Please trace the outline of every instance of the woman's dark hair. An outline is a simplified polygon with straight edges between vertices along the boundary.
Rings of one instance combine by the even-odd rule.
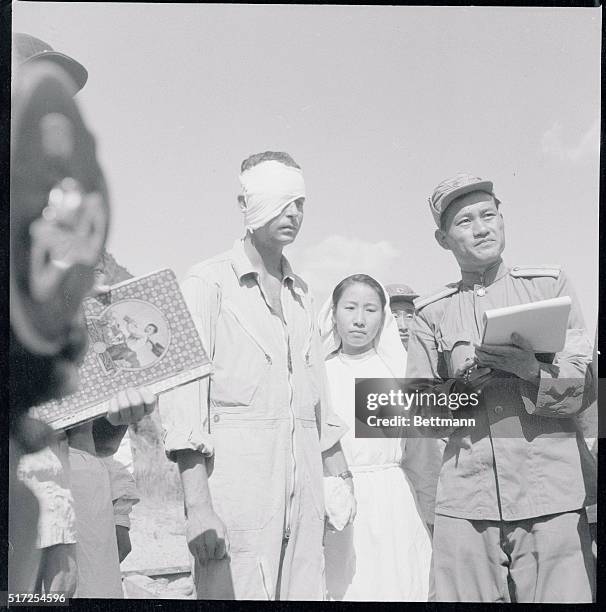
[[[365,284],[374,290],[378,295],[383,309],[386,305],[386,300],[384,292],[380,284],[375,279],[368,275],[364,274],[354,274],[340,281],[334,289],[332,295],[332,302],[333,308],[336,308],[341,297],[346,288],[357,283]]]
[[[288,153],[282,152],[265,151],[265,152],[254,154],[244,160],[241,165],[241,173],[265,161],[277,161],[285,165],[300,169],[300,167]]]
[[[154,328],[154,334],[158,332],[158,327],[153,323],[148,323],[146,327],[151,326]]]

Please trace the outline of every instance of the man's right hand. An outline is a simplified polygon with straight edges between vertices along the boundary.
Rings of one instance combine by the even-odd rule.
[[[219,560],[229,554],[229,542],[225,525],[212,508],[188,508],[186,523],[186,537],[189,549],[193,556],[201,563],[205,563],[211,560]]]
[[[490,380],[493,376],[492,369],[487,367],[476,367],[468,368],[465,367],[459,368],[455,373],[454,377],[460,381],[466,388],[474,392],[481,392],[483,388]]]

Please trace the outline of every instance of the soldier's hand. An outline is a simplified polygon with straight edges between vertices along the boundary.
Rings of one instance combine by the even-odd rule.
[[[225,525],[220,518],[211,507],[192,508],[188,506],[186,524],[186,537],[189,549],[193,556],[201,563],[224,558],[229,552],[229,542]]]
[[[129,388],[120,392],[110,400],[110,405],[106,417],[110,424],[114,426],[126,425],[137,422],[147,415],[151,414],[157,406],[157,397],[146,387],[143,386],[138,388]]]
[[[511,344],[507,345],[497,345],[485,344],[480,346],[476,344],[476,357],[477,363],[481,366],[512,373],[522,379],[532,382],[537,382],[540,373],[539,365],[531,346],[527,340],[518,334],[514,333],[511,337]]]
[[[476,367],[478,366],[470,368],[464,367],[459,368],[455,373],[454,377],[460,380],[464,384],[466,388],[478,393],[482,391],[483,387],[488,383],[493,376],[491,368],[487,367]],[[458,408],[450,408],[454,410]]]

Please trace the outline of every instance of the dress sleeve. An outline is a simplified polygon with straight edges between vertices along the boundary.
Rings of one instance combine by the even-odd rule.
[[[176,451],[190,449],[199,452],[208,457],[214,454],[214,445],[209,431],[208,402],[210,374],[200,380],[181,386],[161,395],[159,399],[159,413],[162,421],[165,452],[170,461],[176,461]],[[182,291],[207,355],[212,363],[216,325],[218,316],[220,295],[218,287],[195,274],[189,273],[182,285]]]
[[[570,296],[572,303],[564,349],[555,356],[552,364],[541,363],[539,385],[538,390],[529,383],[521,383],[522,398],[527,412],[537,416],[567,418],[583,411],[592,403],[593,398],[590,392],[594,384],[591,367],[593,346],[586,332],[581,309],[572,285],[562,271],[557,280],[556,295],[552,297]]]

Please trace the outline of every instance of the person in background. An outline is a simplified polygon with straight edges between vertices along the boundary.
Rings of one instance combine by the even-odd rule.
[[[110,485],[110,494],[112,503],[115,529],[115,533],[118,552],[119,563],[123,562],[132,549],[130,534],[131,523],[130,516],[132,509],[140,500],[134,477],[119,459],[117,452],[112,455],[101,458],[108,472]]]
[[[52,503],[44,504],[41,509],[35,494],[18,477],[20,460],[29,453],[41,451],[50,444],[57,448],[60,444],[50,429],[26,412],[33,406],[72,392],[77,384],[76,364],[86,348],[86,333],[81,316],[81,302],[93,285],[93,268],[101,253],[106,237],[109,215],[108,201],[103,176],[96,159],[93,140],[72,97],[87,75],[77,63],[51,51],[37,54],[34,37],[16,35],[12,42],[10,212],[10,303],[9,388],[10,397],[9,526],[9,592],[33,592],[37,587],[64,589],[69,593],[74,587],[73,563],[60,561],[72,545],[73,516],[69,511],[65,482],[59,477],[50,495],[59,495],[58,515],[45,526],[36,527]],[[52,479],[62,471],[63,462],[52,450],[43,453],[52,465],[45,475]],[[89,239],[84,242],[78,238],[87,229]],[[23,42],[31,42],[35,49],[28,51]],[[68,196],[77,206],[67,207]],[[80,79],[70,71],[70,65],[80,75]]]
[[[77,540],[75,548],[78,577],[74,598],[123,598],[120,569],[120,563],[131,550],[129,533],[130,523],[129,516],[133,505],[139,501],[133,476],[124,465],[114,458],[130,423],[136,423],[154,411],[157,397],[144,386],[119,392],[109,403],[129,411],[129,421],[119,428],[114,427],[104,419],[98,419],[68,430],[71,491],[74,499]],[[115,261],[105,250],[95,269],[97,296],[101,295],[122,278],[117,278],[110,273],[110,264]]]
[[[335,288],[331,297],[319,314],[319,324],[323,345],[332,404],[339,417],[350,427],[342,440],[345,457],[353,475],[357,504],[356,521],[339,532],[328,531],[325,536],[326,577],[328,594],[331,599],[366,601],[427,601],[431,551],[431,543],[427,525],[433,523],[433,508],[439,463],[438,448],[434,440],[406,439],[395,437],[370,438],[355,437],[355,381],[362,378],[403,378],[406,370],[406,353],[401,343],[386,291],[374,278],[364,274],[356,274],[343,279]],[[437,456],[432,463],[418,453],[419,442],[431,445]]]
[[[575,416],[575,420],[589,450],[592,458],[592,470],[589,477],[593,487],[597,487],[598,455],[597,457],[599,432],[598,411],[598,329],[596,329],[592,360],[587,370],[585,379],[577,379],[578,392],[583,398],[583,409]],[[591,536],[594,565],[597,561],[597,499],[595,503],[591,503],[585,507]],[[560,404],[553,404],[556,409],[565,410],[568,398],[563,394]]]
[[[508,266],[501,257],[505,246],[504,219],[492,182],[463,173],[440,182],[428,200],[436,225],[435,238],[439,245],[452,253],[461,269],[461,279],[430,296],[416,299],[409,346],[407,379],[416,379],[418,388],[441,389],[446,393],[479,393],[477,406],[468,403],[454,412],[447,407],[411,405],[411,416],[441,417],[443,425],[429,426],[429,433],[448,437],[438,484],[433,544],[436,597],[437,601],[528,602],[591,602],[595,586],[590,536],[585,507],[595,502],[592,459],[574,416],[585,408],[583,394],[576,391],[591,361],[591,343],[586,333],[581,310],[569,280],[559,266]],[[514,333],[507,345],[482,345],[482,315],[490,309],[567,295],[572,301],[564,349],[555,355],[535,354],[526,338]],[[455,426],[454,416],[473,418],[475,425]]]
[[[75,521],[72,498],[67,479],[67,445],[65,435],[60,431],[56,437],[51,437],[49,445],[33,453],[23,455],[17,466],[17,475],[36,496],[40,509],[35,545],[40,552],[40,565],[35,581],[36,591],[63,591],[69,596],[74,594],[76,576],[74,550],[75,536]],[[88,76],[85,67],[69,56],[54,51],[50,45],[28,34],[14,33],[12,40],[12,56],[13,66],[17,75],[26,67],[30,70],[35,66],[42,67],[48,63],[56,66],[68,76],[64,83],[64,95],[73,96],[85,83]],[[12,167],[13,172],[23,171],[23,168]]]
[[[115,452],[108,454],[103,452],[99,455],[107,468],[109,475],[117,543],[120,563],[124,560],[131,550],[130,531],[131,523],[130,516],[132,508],[140,499],[135,483],[134,472],[134,460],[130,434],[133,427],[137,427],[143,421],[138,421],[128,427]],[[119,264],[110,252],[104,250],[103,255],[95,270],[98,283],[105,283],[112,286],[132,278],[133,274]],[[99,421],[93,429],[93,435],[97,438],[100,433],[99,428],[103,425],[103,421]],[[118,323],[115,315],[111,312],[112,324]]]
[[[11,276],[10,305],[11,327],[10,350],[10,401],[9,588],[12,592],[62,591],[71,597],[76,587],[75,546],[75,516],[69,481],[66,434],[53,432],[38,419],[37,404],[74,392],[77,387],[77,364],[87,348],[87,336],[80,304],[94,284],[94,268],[102,252],[107,233],[109,210],[104,178],[96,160],[94,144],[71,97],[86,83],[87,73],[83,66],[68,56],[54,51],[48,44],[28,34],[15,34],[12,41],[12,64],[13,70],[11,144]],[[107,438],[96,438],[101,445],[116,437],[140,405],[113,403],[105,418]]]
[[[403,283],[389,284],[385,287],[390,299],[390,307],[397,324],[401,342],[407,352],[410,335],[410,327],[415,313],[414,300],[420,295],[411,288]],[[409,438],[408,443],[410,451],[415,446],[414,454],[418,456],[418,463],[424,464],[431,474],[439,474],[443,453],[447,440],[443,438],[431,439],[433,438]],[[435,583],[433,573],[433,552],[432,555],[432,563],[429,576],[429,586],[428,601],[435,601]],[[427,526],[433,536],[433,519]],[[437,487],[437,477],[434,485]]]
[[[409,331],[410,324],[414,315],[414,307],[413,300],[419,295],[407,285],[399,283],[395,284],[386,285],[385,288],[389,296],[391,311],[396,321],[401,342],[405,349],[408,350],[408,344],[410,332]]]
[[[75,555],[77,571],[77,587],[74,594],[75,598],[123,598],[120,568],[120,563],[130,551],[131,547],[128,531],[130,524],[128,516],[133,505],[139,501],[132,475],[119,463],[111,458],[118,448],[116,442],[101,445],[95,442],[99,430],[106,427],[104,423],[95,421],[68,430],[71,492],[73,496],[76,522],[76,536]],[[135,422],[153,410],[156,398],[144,387],[120,392],[112,401],[119,405],[130,406],[132,411],[131,422]]]
[[[323,554],[322,543],[324,528],[323,474],[345,474],[347,467],[338,441],[343,433],[342,422],[333,414],[325,399],[325,374],[312,299],[304,281],[294,273],[282,250],[298,236],[303,219],[305,188],[301,169],[286,152],[266,152],[250,156],[242,163],[240,176],[243,192],[239,199],[246,226],[245,238],[237,240],[231,250],[190,268],[181,287],[214,372],[200,381],[163,395],[160,408],[165,432],[164,440],[167,456],[178,463],[185,497],[187,540],[195,561],[194,574],[199,599],[320,600],[324,598]]]
[[[597,480],[598,446],[599,431],[598,410],[598,331],[596,327],[592,361],[591,366],[588,370],[583,392],[587,406],[588,407],[577,415],[577,421],[593,458],[595,465],[595,479]],[[594,555],[594,559],[597,559],[597,503],[589,506],[586,509],[592,537],[592,550]]]

